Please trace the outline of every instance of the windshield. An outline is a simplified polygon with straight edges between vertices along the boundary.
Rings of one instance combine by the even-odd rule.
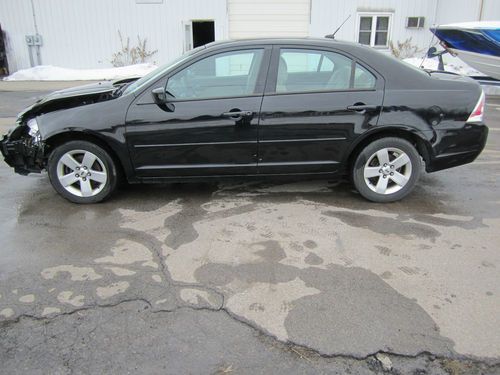
[[[131,84],[124,90],[123,95],[125,95],[135,91],[139,88],[152,82],[159,78],[168,70],[173,68],[184,61],[200,49],[200,47],[188,52],[173,60],[168,63],[161,66],[149,73],[144,76]]]

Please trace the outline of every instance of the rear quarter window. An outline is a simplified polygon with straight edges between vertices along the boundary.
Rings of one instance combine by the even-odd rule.
[[[376,81],[376,77],[370,72],[365,68],[358,63],[356,63],[354,78],[354,84],[353,89],[371,89],[375,88]]]

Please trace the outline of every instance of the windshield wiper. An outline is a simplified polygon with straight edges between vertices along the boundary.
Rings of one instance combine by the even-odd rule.
[[[112,94],[114,97],[118,97],[121,96],[124,90],[130,83],[129,81],[129,83],[125,83],[118,86],[112,93]]]

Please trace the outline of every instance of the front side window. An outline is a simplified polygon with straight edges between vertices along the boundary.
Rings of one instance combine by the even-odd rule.
[[[262,61],[263,53],[262,49],[234,51],[213,55],[198,61],[169,78],[166,88],[169,93],[177,99],[207,99],[211,98],[241,96],[252,95],[255,91],[260,66]]]
[[[281,49],[277,74],[276,93],[325,91],[357,89],[372,89],[375,85],[376,79],[374,75],[358,64],[354,64],[353,60],[343,55],[334,52],[317,50],[295,49]]]
[[[368,45],[374,47],[387,47],[389,39],[389,28],[391,15],[385,14],[381,15],[360,15],[358,22],[358,43]]]

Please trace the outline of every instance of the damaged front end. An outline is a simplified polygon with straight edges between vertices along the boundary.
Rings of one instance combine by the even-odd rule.
[[[25,123],[18,123],[18,125],[4,136],[0,143],[0,150],[4,157],[6,163],[10,166],[14,168],[15,172],[22,175],[26,175],[30,173],[39,173],[46,167],[46,160],[44,152],[45,145],[41,137],[36,119],[32,118]]]
[[[29,107],[25,109],[18,115],[17,126],[4,136],[0,143],[0,149],[7,164],[14,168],[15,172],[24,175],[35,172],[39,173],[46,168],[47,158],[47,146],[38,128],[37,118],[39,119],[45,114],[114,99],[120,96],[122,87],[128,82],[119,81],[114,83],[110,82],[103,82],[57,91],[42,98]]]

